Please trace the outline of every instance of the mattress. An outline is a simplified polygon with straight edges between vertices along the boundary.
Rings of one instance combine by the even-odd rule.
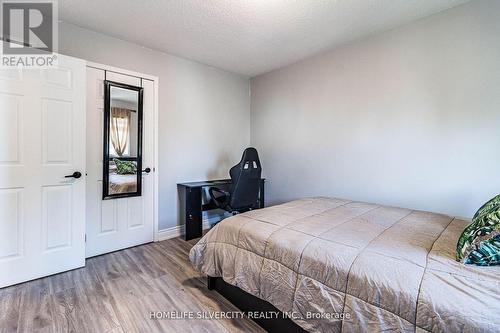
[[[207,233],[191,250],[190,259],[196,269],[209,276],[221,277],[227,282],[253,295],[269,302],[292,318],[299,325],[310,332],[495,332],[500,328],[500,267],[467,266],[455,261],[456,242],[461,232],[469,222],[444,215],[332,198],[307,198],[259,210],[250,211],[224,220]]]

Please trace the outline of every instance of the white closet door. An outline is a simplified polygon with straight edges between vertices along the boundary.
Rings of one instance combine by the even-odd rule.
[[[86,66],[83,61],[58,54],[59,67],[45,70],[28,70],[0,69],[0,287],[6,286],[80,267],[85,266],[85,93]],[[81,178],[64,178],[75,172],[81,172]]]
[[[104,83],[105,75],[104,70],[88,67],[87,72],[88,79],[87,96],[88,105],[87,116],[87,168],[88,172],[87,193],[87,233],[86,256],[90,257],[153,241],[154,216],[153,189],[154,191],[153,171],[149,174],[143,173],[142,177],[142,196],[127,198],[102,200],[103,158]],[[135,86],[140,86],[144,87],[143,104],[143,169],[149,167],[153,169],[154,151],[153,113],[154,109],[154,82],[136,77],[110,72],[106,72],[106,79]]]

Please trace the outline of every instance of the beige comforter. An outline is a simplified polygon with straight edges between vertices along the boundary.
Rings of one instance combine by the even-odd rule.
[[[292,315],[295,322],[308,331],[317,332],[486,332],[500,331],[500,267],[480,267],[463,265],[453,260],[458,237],[468,222],[443,215],[330,198],[313,198],[299,200],[238,215],[224,220],[204,236],[190,251],[190,260],[198,270],[210,276],[221,277],[227,282],[271,303],[279,309]],[[350,319],[338,320],[334,313],[343,313]],[[331,313],[320,318],[309,318],[321,314]]]

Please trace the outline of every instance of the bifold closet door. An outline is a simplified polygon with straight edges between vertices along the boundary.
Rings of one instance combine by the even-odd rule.
[[[6,286],[80,267],[85,265],[85,90],[86,65],[82,60],[58,55],[58,66],[50,69],[0,69],[0,287]]]
[[[154,203],[153,198],[154,184],[153,180],[154,144],[154,82],[136,77],[89,67],[87,71],[87,169],[88,173],[87,184],[87,231],[86,256],[90,257],[154,241]],[[142,173],[142,195],[138,197],[121,198],[102,200],[103,184],[103,140],[104,118],[104,79],[116,82],[144,88],[143,97],[143,127],[142,150],[142,169],[149,168],[153,170],[149,173]]]

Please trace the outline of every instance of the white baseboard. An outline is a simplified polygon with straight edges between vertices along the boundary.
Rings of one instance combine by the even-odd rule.
[[[172,227],[158,231],[157,237],[157,241],[162,241],[174,238],[181,236],[183,226],[174,226],[176,227]]]
[[[184,227],[183,225],[178,225],[180,226],[176,226],[161,230],[158,231],[157,237],[157,241],[162,241],[174,238],[179,237],[182,235],[182,231]],[[203,230],[209,229],[210,227],[210,222],[215,222],[219,219],[213,218],[211,219],[207,219],[203,221]]]

